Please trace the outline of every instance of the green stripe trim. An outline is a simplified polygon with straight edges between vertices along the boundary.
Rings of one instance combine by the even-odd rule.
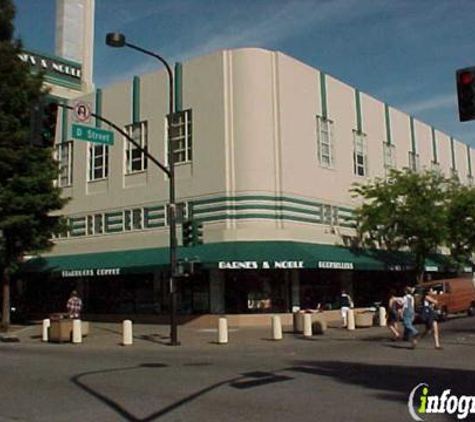
[[[61,142],[67,142],[68,140],[68,109],[64,107],[62,107],[62,120],[61,125],[62,129],[61,134]],[[63,104],[67,105],[67,101],[65,100],[60,100],[61,104]]]
[[[258,210],[274,210],[278,212],[285,211],[313,215],[320,213],[320,210],[310,210],[288,206],[274,205],[276,206],[268,205],[251,204],[247,205],[238,205],[220,206],[194,210],[194,215],[204,214],[209,213],[227,211],[235,210],[235,211]]]
[[[355,99],[356,117],[357,129],[358,133],[362,133],[363,131],[362,119],[361,100],[360,91],[357,89],[355,89]]]
[[[456,165],[455,152],[454,138],[452,137],[450,137],[451,154],[452,158],[452,169],[456,170],[457,169]]]
[[[324,72],[320,72],[320,83],[321,103],[321,110],[322,116],[324,119],[328,119],[327,95],[326,80],[326,75]]]
[[[467,160],[468,172],[469,176],[472,176],[472,171],[471,154],[471,150],[469,146],[467,144],[466,146],[467,156]]]
[[[320,203],[307,201],[290,197],[278,197],[274,196],[254,195],[242,195],[244,196],[228,197],[221,197],[199,200],[193,201],[190,203],[194,206],[198,206],[212,204],[221,202],[232,201],[251,201],[255,200],[260,201],[276,201],[289,202],[297,204],[319,207],[323,204]]]
[[[102,116],[102,104],[103,94],[102,89],[98,89],[96,90],[95,103],[95,113],[100,116]],[[102,123],[100,119],[96,118],[95,121],[95,127],[99,129],[102,125]]]
[[[385,105],[385,117],[386,137],[386,141],[388,145],[392,145],[391,127],[390,112],[389,107],[386,103]]]
[[[432,136],[432,149],[433,159],[435,163],[438,163],[437,143],[437,141],[436,132],[434,127],[431,128]]]
[[[415,153],[417,152],[416,144],[416,140],[414,124],[414,119],[411,115],[410,120],[410,126],[411,144],[412,152]]]
[[[134,76],[133,80],[132,105],[132,123],[139,123],[140,121],[140,77],[138,76]]]
[[[183,78],[182,63],[177,62],[175,65],[174,91],[175,101],[175,112],[179,112],[183,110],[182,95]]]

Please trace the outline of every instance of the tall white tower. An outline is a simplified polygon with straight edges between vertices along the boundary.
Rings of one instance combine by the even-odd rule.
[[[82,92],[89,92],[94,89],[93,80],[93,60],[94,38],[94,4],[95,0],[56,0],[56,40],[55,54],[69,60],[82,64]]]

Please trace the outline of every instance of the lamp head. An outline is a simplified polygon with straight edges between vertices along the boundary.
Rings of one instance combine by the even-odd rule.
[[[115,47],[121,47],[125,46],[126,42],[125,39],[125,35],[121,33],[108,33],[106,36],[106,43],[108,46]]]

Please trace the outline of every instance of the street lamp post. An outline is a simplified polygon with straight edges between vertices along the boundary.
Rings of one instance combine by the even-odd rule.
[[[169,282],[170,298],[170,345],[174,346],[179,345],[176,315],[176,287],[175,279],[177,267],[177,249],[176,226],[176,211],[175,188],[175,174],[174,157],[171,139],[172,132],[174,108],[173,83],[173,73],[168,63],[160,55],[127,42],[124,34],[118,33],[108,33],[106,36],[106,45],[113,47],[128,47],[158,59],[165,67],[167,71],[169,82],[169,106],[168,129],[168,170],[166,173],[169,178],[169,208],[168,212],[169,232],[170,266],[170,278]]]

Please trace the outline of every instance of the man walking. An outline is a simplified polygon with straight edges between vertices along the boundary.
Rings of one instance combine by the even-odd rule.
[[[66,306],[68,312],[69,318],[74,319],[79,319],[80,317],[81,312],[82,308],[82,301],[78,296],[78,295],[77,291],[73,290],[68,301]]]
[[[415,315],[414,297],[412,294],[414,288],[407,286],[405,289],[405,295],[403,298],[403,306],[402,315],[404,330],[404,338],[412,342],[413,349],[417,346],[418,330],[414,327],[413,322]]]

